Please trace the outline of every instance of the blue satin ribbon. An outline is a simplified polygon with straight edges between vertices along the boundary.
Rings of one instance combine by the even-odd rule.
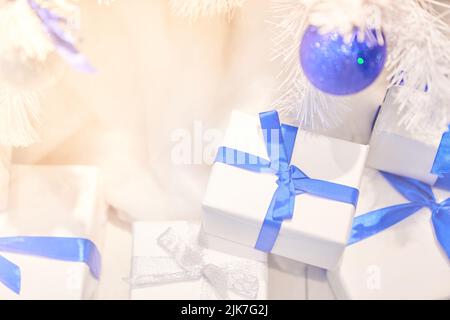
[[[79,238],[47,237],[5,237],[0,239],[0,252],[5,252],[29,255],[47,258],[64,261],[85,263],[89,267],[90,271],[94,278],[99,279],[101,267],[101,257],[97,248],[93,242],[87,239]],[[21,276],[20,267],[0,255],[0,282],[19,295],[21,286]]]
[[[347,186],[310,178],[296,166],[290,164],[298,128],[291,126],[281,125],[277,111],[270,111],[260,114],[260,121],[268,156],[271,161],[240,151],[224,147],[220,147],[215,161],[253,172],[275,174],[278,178],[277,182],[278,186],[274,194],[264,220],[256,243],[255,248],[265,252],[270,252],[275,243],[284,220],[291,219],[293,215],[296,195],[308,194],[327,199],[350,204],[356,206],[359,193],[358,189]]]
[[[450,125],[449,128],[443,135],[437,151],[431,171],[432,174],[435,174],[442,178],[446,174],[450,174]]]
[[[437,203],[431,187],[428,185],[415,179],[402,177],[384,172],[380,172],[384,177],[390,184],[390,185],[409,201],[408,203],[396,205],[376,210],[359,216],[354,219],[349,245],[360,241],[377,234],[398,223],[412,215],[423,208],[429,208],[432,213],[432,222],[437,240],[450,260],[450,198],[445,200],[441,203]]]
[[[450,190],[450,125],[448,130],[443,134],[437,151],[431,171],[431,173],[437,175],[437,179],[433,187],[442,188],[440,189]]]

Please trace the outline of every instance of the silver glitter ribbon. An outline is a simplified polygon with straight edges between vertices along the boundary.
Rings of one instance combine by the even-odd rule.
[[[187,281],[198,280],[202,281],[202,299],[210,299],[214,296],[220,299],[229,299],[229,293],[232,292],[249,299],[256,299],[258,294],[259,286],[259,282],[257,277],[253,275],[254,271],[255,263],[241,261],[218,264],[208,263],[201,248],[193,244],[186,243],[182,239],[172,228],[169,228],[157,238],[158,245],[168,253],[168,257],[133,257],[132,270],[130,279],[128,279],[132,289],[141,288],[169,283]]]

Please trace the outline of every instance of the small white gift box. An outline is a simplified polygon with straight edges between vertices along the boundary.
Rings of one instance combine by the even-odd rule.
[[[0,237],[2,241],[0,248],[0,256],[6,259],[20,268],[21,289],[18,295],[0,282],[0,299],[88,299],[94,296],[97,282],[91,273],[87,265],[81,262],[73,262],[47,258],[23,253],[13,253],[3,248],[3,239],[10,237],[56,237],[88,239],[100,249],[102,241],[103,227],[106,221],[106,206],[103,201],[102,193],[98,170],[94,167],[78,166],[38,166],[12,165],[11,170],[11,185],[8,209],[0,215]],[[89,247],[80,245],[80,249],[91,250],[90,243]],[[48,247],[41,250],[47,251]],[[96,254],[93,249],[91,253]]]
[[[389,228],[360,241],[349,245],[345,251],[342,261],[336,270],[328,271],[328,279],[338,299],[450,299],[450,261],[436,239],[436,235],[431,220],[431,212],[429,208],[423,208],[412,215]],[[360,200],[357,209],[356,216],[395,205],[410,203],[400,193],[396,191],[380,173],[371,169],[366,169],[361,188]],[[450,197],[450,192],[433,188],[437,203]]]
[[[249,171],[217,161],[213,166],[203,203],[203,225],[205,232],[235,242],[254,247],[259,237],[261,228],[277,187],[277,175]],[[355,210],[354,205],[304,193],[295,197],[295,206],[292,219],[283,222],[271,253],[325,268],[332,268],[338,263],[346,244]],[[296,166],[312,179],[318,179],[352,188],[358,189],[368,150],[367,146],[298,130],[292,153],[291,164]],[[234,111],[222,145],[225,147],[237,150],[268,160],[268,154],[259,118]]]
[[[12,149],[9,147],[0,146],[0,211],[6,210],[8,201],[9,193],[10,176],[11,156]]]
[[[430,185],[434,185],[438,179],[438,175],[431,173],[436,156],[443,134],[448,128],[440,126],[422,128],[419,124],[409,127],[401,121],[402,113],[400,109],[401,105],[396,100],[396,95],[403,87],[395,87],[390,89],[381,108],[374,127],[370,142],[370,150],[367,162],[368,167],[402,176],[409,177],[422,181]]]
[[[137,222],[133,224],[133,254],[132,267],[130,279],[130,295],[132,300],[160,300],[239,299],[267,299],[267,260],[261,256],[256,256],[260,261],[238,257],[203,247],[204,237],[212,237],[205,235],[200,236],[200,224],[186,221],[172,221],[168,222]],[[246,252],[246,248],[240,248],[237,244],[229,243],[233,251]],[[224,242],[219,239],[209,239],[208,243]],[[220,243],[219,247],[224,247],[225,243]],[[253,253],[250,258],[254,258]]]

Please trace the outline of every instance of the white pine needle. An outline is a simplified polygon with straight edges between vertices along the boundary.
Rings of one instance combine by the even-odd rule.
[[[0,84],[0,144],[5,146],[24,147],[28,146],[33,143],[40,141],[37,130],[40,124],[39,118],[40,104],[39,93],[26,90],[22,90]]]
[[[304,0],[305,3],[309,3],[311,8],[311,12],[308,18],[308,22],[313,25],[319,26],[322,33],[334,31],[339,32],[344,38],[349,40],[352,36],[355,26],[360,32],[358,36],[361,42],[366,34],[365,30],[372,29],[376,30],[377,38],[380,44],[383,44],[383,38],[381,35],[381,27],[383,20],[383,12],[388,6],[391,0]]]
[[[194,21],[200,17],[204,16],[209,17],[226,14],[230,18],[234,10],[242,6],[245,0],[170,0],[169,3],[173,13],[178,16],[190,19],[192,21]]]
[[[388,25],[389,30],[388,46],[390,53],[387,65],[389,72],[390,87],[402,84],[396,95],[396,101],[400,106],[401,115],[399,124],[419,134],[427,128],[436,127],[443,131],[449,123],[450,117],[450,27],[441,19],[439,15],[427,1],[400,1],[395,3],[395,10],[391,14]]]
[[[30,8],[26,0],[16,0],[18,1],[4,3],[0,10],[0,53],[2,57],[6,57],[25,60],[30,59],[35,59],[41,61],[45,60],[47,56],[55,49],[49,38],[45,33],[43,29],[42,24],[39,19]]]

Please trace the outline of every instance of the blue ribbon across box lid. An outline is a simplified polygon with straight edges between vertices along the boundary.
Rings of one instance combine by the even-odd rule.
[[[328,269],[336,266],[347,242],[358,196],[358,190],[369,147],[300,130],[295,127],[280,124],[278,114],[274,111],[263,113],[256,117],[234,111],[216,160],[213,166],[203,203],[203,226],[205,232],[239,243],[306,263]]]
[[[362,179],[360,198],[351,237],[338,268],[328,271],[328,279],[338,299],[450,299],[450,192],[437,188],[433,188],[417,180],[380,172],[367,168]]]
[[[396,101],[396,97],[400,90],[407,90],[402,87],[395,87],[389,90],[376,120],[370,142],[370,150],[367,162],[368,167],[419,180],[428,184],[450,190],[450,133],[448,133],[447,123],[437,124],[433,126],[425,126],[419,122],[412,126],[407,126],[405,122],[400,121],[403,115],[400,102]],[[427,91],[420,94],[426,95]],[[404,106],[409,109],[412,106]]]
[[[11,170],[11,178],[9,204],[7,210],[0,214],[0,299],[88,299],[94,296],[101,269],[101,257],[97,248],[101,248],[106,220],[106,211],[98,169],[90,166],[42,166],[12,165]]]

